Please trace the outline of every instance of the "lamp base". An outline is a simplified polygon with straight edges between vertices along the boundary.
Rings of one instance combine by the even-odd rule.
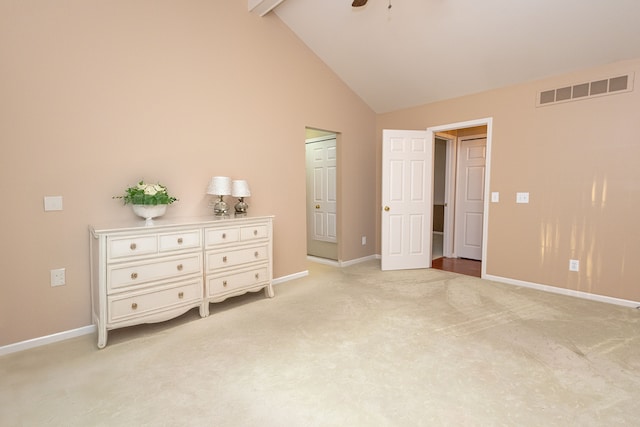
[[[240,197],[234,207],[236,216],[237,215],[244,214],[246,215],[248,207],[248,204],[245,202],[243,197]]]
[[[219,198],[215,202],[213,205],[214,215],[219,216],[226,216],[228,213],[228,204],[223,200],[223,196],[218,196]]]

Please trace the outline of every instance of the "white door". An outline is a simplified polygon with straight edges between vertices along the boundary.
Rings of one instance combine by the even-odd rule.
[[[427,137],[432,134],[426,131],[383,130],[382,172],[381,259],[381,270],[431,268],[431,251],[433,171],[433,139]]]
[[[457,257],[482,260],[482,246],[484,211],[485,177],[486,151],[486,137],[471,139],[461,139],[459,143],[455,219],[455,246],[454,251]]]
[[[306,143],[306,155],[308,179],[308,204],[307,210],[309,217],[308,225],[309,229],[309,237],[314,240],[337,243],[337,218],[336,214],[337,196],[336,183],[337,163],[336,138],[319,141]]]

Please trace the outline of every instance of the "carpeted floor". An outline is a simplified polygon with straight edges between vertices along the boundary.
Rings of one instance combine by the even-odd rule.
[[[276,298],[266,299],[262,293],[250,294],[211,306],[211,316],[200,320],[196,309],[173,321],[112,331],[106,349],[98,350],[92,335],[0,357],[0,426],[495,426],[607,426],[640,425],[640,310],[621,307],[500,284],[437,270],[382,272],[376,260],[344,268],[310,264],[310,276],[275,286]]]

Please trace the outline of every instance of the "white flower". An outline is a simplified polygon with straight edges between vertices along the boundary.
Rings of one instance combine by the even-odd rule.
[[[154,187],[155,191],[161,193],[166,191],[166,188],[163,186],[159,184],[154,185]]]
[[[147,186],[143,181],[141,181],[137,184],[137,188],[141,190],[145,190]]]
[[[144,189],[144,193],[148,195],[155,195],[158,191],[156,190],[156,186],[152,185],[147,185]]]

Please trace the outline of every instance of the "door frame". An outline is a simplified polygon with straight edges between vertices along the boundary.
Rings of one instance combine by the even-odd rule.
[[[491,159],[492,135],[492,131],[493,117],[479,119],[442,125],[429,127],[427,129],[427,137],[434,141],[437,133],[445,133],[449,131],[479,126],[486,126],[487,132],[485,174],[484,205],[484,213],[482,231],[482,253],[481,276],[483,279],[486,275],[486,267],[488,262],[487,251],[488,238],[489,206]],[[449,235],[453,239],[453,224],[452,217],[455,207],[445,214],[445,236]],[[450,205],[452,198],[452,194],[455,190],[455,186],[448,184],[448,200]],[[444,253],[451,252],[451,246],[444,242]],[[454,144],[447,143],[447,154],[450,155],[449,146]],[[452,160],[457,162],[457,158],[449,160],[449,167]]]
[[[446,132],[436,132],[434,136],[446,142],[446,153],[445,191],[443,227],[443,257],[454,257],[453,231],[455,223],[454,220],[455,216],[455,191],[457,155],[457,136]]]
[[[341,154],[342,146],[341,141],[342,135],[340,131],[328,130],[309,126],[305,126],[305,137],[304,142],[305,146],[305,154],[307,142],[316,142],[322,140],[335,138],[336,142],[336,232],[336,259],[328,258],[323,258],[307,254],[307,259],[312,260],[315,262],[339,267],[342,263],[342,247],[341,238],[342,234],[341,201],[342,196],[341,181]],[[308,233],[305,229],[305,251],[308,252]],[[308,228],[308,212],[305,208],[305,227]],[[307,172],[306,161],[306,153],[305,155],[305,182]],[[317,133],[317,136],[306,137],[310,133]],[[306,197],[305,193],[305,204],[306,206]],[[305,185],[305,192],[306,194],[306,183]]]

